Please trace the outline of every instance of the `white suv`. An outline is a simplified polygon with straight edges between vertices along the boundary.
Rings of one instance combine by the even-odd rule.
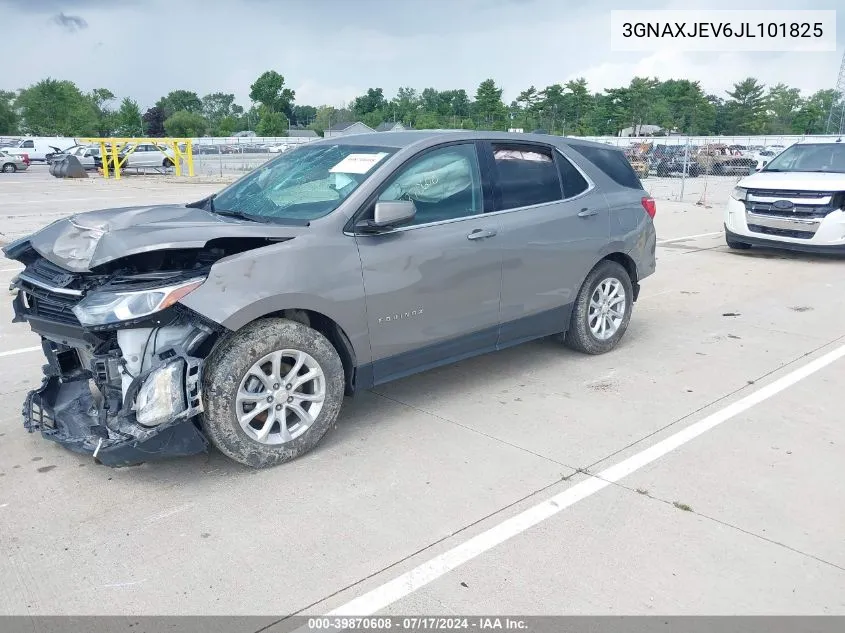
[[[746,249],[756,245],[798,250],[845,254],[845,141],[841,138],[827,140],[813,140],[796,143],[769,161],[762,170],[739,181],[726,207],[724,217],[727,246],[736,249]]]

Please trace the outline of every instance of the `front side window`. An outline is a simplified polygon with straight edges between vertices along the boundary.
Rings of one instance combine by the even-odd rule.
[[[30,140],[26,140],[22,145],[23,148],[34,148],[34,141]]]
[[[446,147],[429,152],[400,169],[388,182],[378,200],[383,201],[411,200],[416,204],[416,214],[412,224],[424,224],[480,214],[483,209],[481,179],[475,144],[460,144]]]
[[[763,171],[770,172],[820,172],[845,173],[845,143],[811,143],[793,145],[771,160]]]
[[[501,195],[501,209],[503,210],[542,204],[561,200],[563,196],[561,186],[560,177],[551,149],[541,146],[515,145],[493,143],[493,152]]]
[[[290,222],[301,223],[327,215],[333,211],[396,151],[392,148],[341,144],[329,145],[321,144],[302,146],[281,154],[222,191],[213,198],[213,210],[218,213],[250,216],[255,219],[281,223]]]

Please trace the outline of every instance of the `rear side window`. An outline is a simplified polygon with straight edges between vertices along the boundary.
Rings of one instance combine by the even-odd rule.
[[[576,150],[617,183],[624,187],[635,189],[643,189],[642,184],[622,152],[614,149],[606,149],[589,146],[572,146]]]
[[[570,198],[579,195],[588,189],[589,185],[587,181],[573,164],[566,158],[559,154],[557,158],[560,177],[563,184],[564,198]]]
[[[503,144],[493,143],[492,147],[501,194],[501,209],[504,210],[553,202],[563,199],[559,173],[550,149],[545,147],[521,144]]]

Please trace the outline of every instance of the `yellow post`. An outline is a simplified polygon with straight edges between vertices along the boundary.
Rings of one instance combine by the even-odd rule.
[[[193,153],[192,150],[192,140],[187,138],[186,146],[186,150],[187,156],[186,160],[188,169],[188,177],[194,177]]]
[[[118,142],[113,142],[111,147],[113,159],[114,171],[114,179],[121,179],[120,172],[120,166],[118,163],[119,158],[118,153]]]
[[[173,157],[175,176],[181,176],[181,154],[180,149],[178,146],[178,139],[171,140],[173,152]]]
[[[105,141],[101,139],[99,144],[101,152],[100,154],[103,172],[103,176],[105,179],[109,179],[109,170],[107,162],[108,153]]]

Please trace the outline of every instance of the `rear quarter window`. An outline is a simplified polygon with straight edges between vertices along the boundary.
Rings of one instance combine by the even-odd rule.
[[[641,181],[637,176],[623,152],[613,149],[607,149],[588,146],[571,146],[571,148],[578,152],[618,184],[624,187],[634,189],[643,189]]]

